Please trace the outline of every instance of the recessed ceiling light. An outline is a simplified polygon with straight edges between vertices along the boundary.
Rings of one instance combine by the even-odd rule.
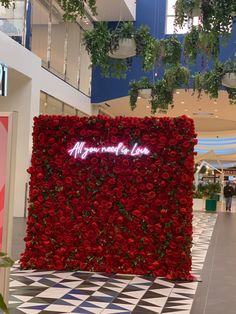
[[[182,101],[181,100],[181,104],[184,104],[186,102]]]
[[[151,107],[148,105],[145,107],[148,109]]]
[[[185,111],[188,111],[188,109],[185,109]]]
[[[218,118],[218,116],[215,116],[215,118]]]
[[[217,104],[217,101],[214,101],[214,104]]]
[[[178,91],[176,91],[176,94],[180,94],[180,92]]]
[[[138,99],[141,99],[140,95],[139,97],[138,95]]]

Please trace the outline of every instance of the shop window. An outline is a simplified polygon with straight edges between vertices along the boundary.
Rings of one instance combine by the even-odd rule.
[[[68,115],[71,116],[76,115],[76,111],[75,108],[74,108],[71,106],[64,104],[63,107],[63,113],[64,115]]]
[[[90,66],[91,62],[88,52],[86,50],[84,45],[81,45],[81,47],[80,54],[81,52],[80,61],[79,82],[79,90],[85,94],[90,96],[91,92],[90,83],[91,85],[91,75],[92,71]],[[83,36],[83,34],[80,35]]]
[[[78,78],[79,72],[80,49],[81,39],[81,34],[79,25],[75,23],[68,23],[68,29],[67,27],[68,33],[67,50],[67,54],[66,75],[66,81],[71,85],[77,88],[78,88],[78,82],[79,76]]]
[[[66,27],[66,25],[62,18],[61,14],[55,10],[53,10],[52,20],[51,33],[51,45],[50,66],[50,71],[54,73],[58,76],[64,79],[64,68],[65,54],[64,56],[65,49]]]
[[[47,62],[48,40],[48,34],[49,12],[49,7],[48,7],[46,2],[45,1],[44,6],[42,3],[35,0],[32,4],[32,36],[31,49],[36,55],[42,59],[44,65],[46,66]]]

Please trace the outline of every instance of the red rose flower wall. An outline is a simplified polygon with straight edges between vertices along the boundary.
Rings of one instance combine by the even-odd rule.
[[[92,117],[39,116],[34,121],[32,164],[28,171],[31,175],[30,184],[30,201],[25,250],[21,258],[21,267],[54,270],[80,270],[162,276],[172,279],[178,278],[185,279],[190,278],[191,262],[192,220],[192,186],[194,170],[194,148],[196,137],[192,120],[184,116],[176,118],[134,118],[118,117],[113,119],[101,116]]]

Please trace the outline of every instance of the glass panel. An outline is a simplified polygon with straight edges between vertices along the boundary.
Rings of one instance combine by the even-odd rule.
[[[51,71],[62,78],[65,78],[63,77],[64,71],[64,48],[65,42],[66,28],[61,16],[59,12],[58,12],[53,8],[52,22],[51,43],[51,54],[50,67],[50,71]]]
[[[80,28],[77,24],[73,23],[74,24],[70,23],[68,25],[68,38],[67,59],[66,80],[69,84],[70,84],[77,88],[78,88],[78,64],[80,52]]]
[[[55,98],[48,95],[47,95],[46,99],[47,98],[45,103],[44,104],[45,108],[44,110],[44,114],[53,115],[62,115],[62,102],[56,99]]]
[[[72,107],[68,105],[64,104],[64,115],[71,115],[69,116],[74,115],[76,115],[76,111],[75,108]]]
[[[12,8],[7,9],[0,5],[0,31],[4,32],[6,34],[17,41],[17,42],[22,43],[23,34],[24,28],[24,20],[25,4],[23,0],[21,1],[15,1],[15,8],[11,7]]]
[[[167,16],[166,19],[166,34],[174,34],[174,31],[177,34],[185,34],[189,31],[188,26],[189,25],[186,25],[182,28],[176,27],[178,28],[174,29],[174,16]],[[193,20],[193,25],[198,25],[199,23],[199,17],[194,17]]]
[[[47,95],[43,92],[41,92],[40,95],[40,114],[46,114],[45,111],[47,105],[47,101],[46,97]]]
[[[91,89],[90,90],[91,78],[91,71],[92,71],[90,66],[91,64],[90,58],[87,51],[86,50],[84,45],[81,45],[81,53],[80,64],[79,89],[82,92],[87,95],[90,95]],[[81,35],[82,37],[82,32]]]
[[[48,32],[49,12],[49,8],[47,8],[41,3],[37,1],[33,1],[32,6],[32,39],[31,50],[45,62],[47,62],[47,56],[48,36]]]
[[[166,9],[167,15],[175,15],[175,13],[174,6],[176,2],[176,0],[167,0],[167,11]]]

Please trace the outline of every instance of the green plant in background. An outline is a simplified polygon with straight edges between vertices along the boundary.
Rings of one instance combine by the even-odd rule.
[[[183,66],[181,66],[178,64],[179,65],[175,65],[167,69],[164,74],[164,79],[165,79],[168,86],[174,90],[174,89],[183,87],[184,85],[184,88],[188,87],[190,77],[190,73],[189,69]]]
[[[195,63],[196,61],[197,56],[200,52],[199,41],[199,31],[198,27],[194,26],[193,26],[191,30],[185,35],[183,47],[184,55],[187,61],[188,61],[191,63]]]
[[[109,71],[108,52],[110,51],[111,35],[111,34],[108,28],[107,23],[101,22],[93,24],[95,25],[93,29],[89,31],[85,31],[83,40],[85,44],[87,50],[91,58],[91,61],[94,66],[100,66],[102,74],[105,76],[109,76]]]
[[[198,9],[200,6],[200,0],[177,0],[175,6],[175,26],[179,26],[182,28],[185,24],[192,25],[192,21],[194,14],[194,9]]]
[[[151,112],[152,114],[156,113],[156,112],[158,108],[160,112],[165,113],[167,112],[168,108],[169,105],[173,103],[173,89],[164,78],[163,79],[156,81],[152,89],[152,97],[150,101],[151,107]]]
[[[144,26],[140,26],[140,28],[136,30],[135,34],[136,50],[138,56],[142,57],[143,63],[143,70],[146,72],[152,70],[156,62],[160,59],[161,51],[160,41],[157,40],[153,37],[151,35],[148,27]]]
[[[212,99],[217,99],[218,97],[219,92],[222,88],[222,79],[225,74],[230,73],[236,73],[236,61],[230,60],[229,60],[224,63],[216,62],[213,68],[214,69],[204,72],[200,72],[194,75],[193,78],[193,93],[197,93],[198,97],[200,97],[201,96],[203,91]],[[224,87],[228,94],[229,100],[230,104],[236,104],[236,88],[230,87]]]
[[[8,254],[2,253],[0,251],[0,268],[6,268],[11,267],[14,263],[15,262],[11,260],[7,255]],[[3,312],[8,314],[9,312],[7,306],[4,301],[3,297],[0,293],[0,309],[4,311]]]
[[[110,47],[110,51],[111,53],[118,49],[119,47],[119,40],[126,39],[130,39],[134,38],[135,30],[133,23],[129,22],[124,22],[126,23],[120,22],[122,23],[119,23],[115,30],[111,30],[110,32],[111,36]]]
[[[182,51],[182,47],[180,42],[177,38],[176,36],[169,36],[169,37],[160,41],[161,48],[162,52],[162,61],[164,65],[175,65],[180,63],[180,60]]]
[[[131,110],[133,110],[135,109],[137,105],[136,105],[140,89],[153,89],[153,83],[148,80],[148,78],[144,77],[141,80],[137,81],[132,81],[129,83],[130,89],[129,88],[130,104]]]
[[[136,46],[136,55],[142,58],[142,67],[144,71],[151,71],[156,63],[160,58],[161,49],[160,45],[160,41],[156,40],[151,34],[149,28],[145,26],[141,26],[136,30],[132,22],[120,22],[115,29],[109,29],[107,23],[103,22],[98,22],[94,24],[94,29],[85,31],[83,42],[91,58],[92,64],[101,68],[101,72],[103,76],[108,77],[110,76],[118,78],[125,78],[129,68],[126,59],[120,59],[110,58],[108,54],[113,54],[119,47],[120,42],[124,39],[133,39]]]
[[[214,199],[217,194],[221,192],[221,184],[218,182],[214,183],[208,182],[209,183],[199,184],[198,186],[198,190],[203,196],[204,197],[208,199]]]
[[[87,4],[93,15],[97,15],[96,8],[96,0],[87,0],[89,1],[81,0],[57,0],[59,4],[64,11],[64,19],[68,21],[76,21],[76,20],[78,16],[83,17],[85,16],[85,4]]]
[[[195,198],[202,199],[203,197],[203,193],[201,191],[197,190],[195,192],[194,190],[193,198]]]
[[[204,91],[208,94],[211,99],[213,98],[214,99],[218,98],[218,96],[219,90],[222,84],[222,79],[224,71],[224,67],[223,64],[219,63],[216,63],[214,68],[210,71],[209,71],[204,74]]]
[[[236,4],[235,0],[216,0],[212,1],[204,0],[177,0],[175,6],[175,25],[181,27],[181,28],[187,24],[191,28],[193,24],[193,17],[198,15],[201,24],[204,31],[213,31],[217,35],[227,35],[231,33],[232,29],[233,17],[236,11]],[[195,9],[199,9],[198,13],[194,13]]]

